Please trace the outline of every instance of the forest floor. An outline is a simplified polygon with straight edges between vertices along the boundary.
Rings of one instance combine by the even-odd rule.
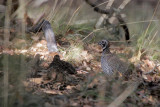
[[[56,36],[56,40],[59,51],[54,53],[49,53],[47,47],[47,43],[42,32],[34,34],[32,33],[28,34],[24,34],[25,26],[20,24],[19,20],[14,20],[15,14],[10,16],[10,14],[6,12],[0,17],[1,21],[0,34],[0,107],[25,107],[107,107],[105,106],[113,107],[117,107],[113,105],[117,105],[119,107],[160,107],[160,56],[159,51],[160,44],[159,35],[159,18],[160,16],[158,10],[159,2],[155,0],[133,0],[121,11],[124,12],[123,16],[127,18],[126,23],[129,29],[129,32],[131,36],[131,44],[126,44],[125,41],[121,41],[124,32],[118,30],[118,34],[110,34],[107,27],[96,29],[93,27],[101,15],[101,14],[94,12],[92,8],[87,4],[79,0],[76,1],[72,0],[68,1],[64,0],[64,3],[61,3],[57,0],[54,1],[57,2],[57,6],[53,7],[49,7],[46,0],[48,11],[44,11],[44,15],[48,15],[46,20],[50,21],[54,32]],[[110,50],[123,60],[127,62],[130,66],[128,67],[133,70],[128,77],[124,77],[120,74],[116,75],[113,79],[109,79],[102,71],[101,66],[101,59],[102,49],[98,46],[97,41],[102,39],[107,38],[111,43]],[[36,7],[32,7],[28,6],[26,11],[31,13],[36,19],[40,16],[39,11],[45,10],[39,1],[37,0],[40,8]],[[17,16],[21,16],[23,12],[21,13],[23,5],[18,8],[20,10],[15,12]],[[9,43],[5,43],[3,39],[8,39],[6,33],[10,34]],[[117,7],[121,1],[117,0],[116,9],[117,11]],[[49,16],[49,10],[54,10]],[[4,47],[3,43],[9,45]],[[106,3],[102,3],[102,8]],[[27,18],[27,14],[25,12],[25,18]],[[10,27],[10,30],[5,29]],[[12,7],[10,4],[8,8]],[[3,25],[4,21],[6,25]]]
[[[69,41],[63,37],[56,40],[60,51],[59,53],[49,53],[47,49],[47,44],[45,40],[38,40],[33,42],[31,46],[23,49],[11,48],[7,49],[2,46],[0,48],[0,59],[3,59],[7,54],[8,56],[9,85],[9,103],[14,106],[33,107],[68,107],[104,107],[110,104],[134,81],[140,82],[137,89],[127,97],[120,107],[160,107],[160,66],[156,62],[151,60],[149,56],[145,55],[141,58],[139,62],[135,62],[133,57],[129,57],[131,51],[131,47],[127,47],[123,45],[118,46],[113,43],[111,46],[111,52],[115,53],[118,55],[125,54],[125,56],[130,62],[133,70],[130,78],[125,79],[121,77],[121,78],[110,80],[109,81],[103,72],[102,73],[100,62],[101,55],[102,49],[95,43],[90,43],[86,44],[80,42],[79,38]],[[68,68],[61,69],[61,68],[52,68],[47,69],[53,60],[55,55],[59,55],[61,60],[65,61],[71,64],[75,68],[76,72],[72,74],[68,73],[66,69],[70,69]],[[18,46],[19,44],[27,42],[20,39],[14,39],[13,44]],[[4,74],[3,69],[1,69],[0,74],[1,86],[2,84]],[[56,67],[59,67],[60,63],[57,63]],[[82,44],[78,47],[77,43]],[[1,102],[3,99],[1,96]],[[1,62],[1,67],[3,64]]]

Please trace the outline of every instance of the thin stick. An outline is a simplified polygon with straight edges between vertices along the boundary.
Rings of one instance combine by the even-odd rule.
[[[137,24],[150,22],[159,22],[159,20],[143,20],[145,21],[140,21],[132,22],[124,23],[128,25],[129,24]],[[121,24],[119,25],[123,25],[125,24]]]
[[[98,7],[104,4],[110,2],[108,1],[101,3],[95,7]]]
[[[89,36],[95,32],[105,29],[103,28],[98,28],[100,29],[96,29],[91,32],[85,37],[81,40],[83,41],[89,37]]]
[[[81,4],[74,12],[69,21],[67,25],[67,29],[68,27],[71,22],[73,18],[77,12],[81,7]]]

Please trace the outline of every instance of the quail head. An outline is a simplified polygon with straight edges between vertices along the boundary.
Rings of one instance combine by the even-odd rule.
[[[101,67],[103,71],[106,75],[111,76],[116,73],[117,73],[117,72],[121,74],[125,74],[126,70],[127,72],[128,66],[125,62],[124,62],[119,59],[115,54],[111,53],[109,48],[110,46],[110,44],[108,40],[103,40],[98,43],[102,48],[103,49],[101,59]]]

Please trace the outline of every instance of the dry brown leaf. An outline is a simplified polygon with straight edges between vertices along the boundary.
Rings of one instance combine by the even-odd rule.
[[[41,78],[30,78],[29,81],[37,84],[39,84],[44,80]]]

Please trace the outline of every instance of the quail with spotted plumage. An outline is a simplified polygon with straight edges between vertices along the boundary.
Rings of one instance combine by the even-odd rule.
[[[52,67],[60,72],[60,71],[64,72],[62,71],[67,71],[67,73],[72,74],[76,74],[77,73],[75,69],[72,65],[72,64],[69,63],[65,61],[61,60],[59,55],[55,55],[52,62],[47,69],[51,68]]]
[[[103,40],[98,43],[102,48],[103,49],[101,59],[101,67],[103,71],[106,75],[111,76],[116,73],[117,73],[117,72],[121,74],[125,74],[128,68],[128,65],[124,62],[119,59],[118,56],[114,55],[116,54],[111,53],[109,48],[110,46],[110,45],[109,41],[105,40]]]

